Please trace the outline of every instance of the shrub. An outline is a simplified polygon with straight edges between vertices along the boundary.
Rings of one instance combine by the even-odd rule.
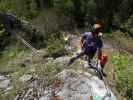
[[[116,78],[115,76],[116,85],[117,89],[121,92],[119,93],[123,93],[123,95],[127,97],[129,99],[133,99],[133,78],[132,80],[133,72],[133,61],[132,63],[133,58],[132,56],[130,57],[129,55],[117,52],[114,54],[113,55],[111,59],[113,65],[114,63],[115,69]]]
[[[131,16],[130,16],[124,25],[124,27],[128,29],[132,34],[133,32],[133,26],[132,28],[133,24],[133,15]]]
[[[8,32],[7,33],[3,24],[0,24],[0,50],[3,50],[8,43],[9,45],[9,40],[10,34]]]
[[[2,11],[9,12],[7,11],[12,12],[19,16],[31,19],[37,15],[39,11],[37,7],[37,5],[35,1],[33,0],[9,0],[11,1],[7,0],[1,0],[0,3],[0,8]]]
[[[65,42],[61,36],[58,37],[58,33],[54,34],[52,34],[49,39],[47,43],[47,50],[49,54],[49,55],[54,57],[63,55],[64,51],[64,48]],[[57,35],[56,36],[56,34],[57,34]]]

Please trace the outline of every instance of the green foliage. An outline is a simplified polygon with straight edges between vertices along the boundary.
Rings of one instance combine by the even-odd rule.
[[[7,47],[3,50],[5,51],[0,52],[0,64],[1,62],[0,69],[1,69],[0,72],[6,72],[4,73],[12,72],[16,72],[14,71],[19,70],[19,67],[21,66],[15,66],[15,64],[12,68],[9,64],[8,66],[8,61],[13,61],[13,59],[15,59],[19,54],[23,54],[27,52],[27,50],[26,49],[15,46],[10,46],[8,47]]]
[[[48,47],[47,46],[47,50],[50,56],[55,56],[58,55],[56,56],[63,54],[64,50],[65,40],[64,42],[63,38],[60,33],[54,33],[56,34],[53,33],[50,37],[47,43]]]
[[[131,15],[123,26],[124,27],[130,31],[132,34],[133,32],[133,26],[132,28],[133,24],[133,15]]]
[[[84,20],[86,20],[85,16],[86,18],[86,15],[88,20],[89,18],[89,21],[93,21],[92,20],[95,15],[96,11],[96,2],[95,4],[94,0],[53,0],[54,6],[62,10],[66,15],[74,17],[74,18],[77,22],[78,23],[84,23]]]
[[[117,52],[115,52],[112,56],[110,60],[112,61],[110,63],[114,65],[115,67],[115,72],[116,76],[115,79],[118,91],[119,90],[122,94],[123,92],[123,95],[126,95],[128,99],[133,99],[132,94],[133,96],[133,78],[132,80],[133,72],[133,61],[132,63],[133,58],[132,56],[130,57],[129,55]]]
[[[71,1],[73,0],[53,0],[54,6],[60,8],[64,10],[69,10],[67,11],[73,10],[74,6],[73,2]]]
[[[99,18],[103,20],[105,24],[106,28],[104,29],[109,30],[110,26],[107,25],[110,23],[110,17],[114,16],[121,21],[126,20],[132,15],[133,11],[133,9],[132,4],[133,4],[132,0],[110,0],[112,1],[106,0],[9,0],[1,0],[0,3],[0,9],[3,11],[9,11],[14,13],[22,17],[27,17],[25,18],[31,19],[36,16],[38,15],[38,13],[45,9],[52,7],[54,8],[58,8],[63,11],[66,15],[70,16],[75,19],[76,24],[80,24],[80,26],[85,26],[83,25],[87,22],[92,24],[95,19],[95,18]]]
[[[110,40],[113,44],[114,42],[114,44],[116,47],[126,51],[129,52],[133,53],[133,38],[128,35],[127,33],[123,33],[119,31],[114,31],[106,36],[111,39]]]
[[[118,10],[117,15],[120,16],[120,21],[124,21],[128,19],[133,13],[133,8],[132,4],[133,6],[133,1],[131,0],[122,0],[120,5],[118,6]]]
[[[120,3],[121,5],[121,0],[110,0],[112,1],[106,0],[95,0],[96,4],[97,4],[97,8],[98,16],[101,17],[107,17],[111,15],[109,14],[114,14],[114,12],[115,12],[117,8],[119,8]]]
[[[34,17],[38,14],[39,10],[38,11],[37,5],[35,1],[36,0],[9,0],[11,1],[7,0],[1,0],[0,3],[0,7],[1,11],[10,12],[12,12],[16,14],[17,15],[22,17],[22,16],[30,19]]]
[[[114,51],[111,55],[109,60],[110,64],[110,65],[114,66],[115,70],[115,76],[116,74],[115,80],[117,88],[116,86],[116,88],[120,91],[121,95],[123,92],[123,95],[127,96],[128,99],[126,100],[131,100],[133,99],[132,94],[133,96],[133,78],[132,80],[133,72],[133,54],[132,56],[133,48],[133,41],[132,36],[131,38],[128,34],[120,32],[121,31],[114,31],[116,32],[112,32],[112,34],[108,34],[107,37],[107,38],[111,38],[109,40],[114,46],[115,47],[118,49]],[[119,49],[119,53],[118,51]]]
[[[30,6],[31,18],[38,15],[39,11],[39,9],[37,7],[37,2],[36,4],[35,0],[31,0]]]
[[[10,47],[6,47],[4,51],[2,52],[1,57],[5,57],[9,59],[12,58],[16,57],[21,51],[24,51],[24,48],[19,48],[15,46],[8,46]]]
[[[87,13],[89,16],[93,16],[91,15],[95,12],[96,6],[96,5],[94,1],[95,0],[87,0],[89,1],[85,0],[77,0],[79,1],[71,0],[64,0],[65,1],[61,4],[64,5],[64,8],[67,8],[63,10],[68,10],[70,14],[71,13],[75,15],[79,15],[82,16],[80,15],[85,16]],[[59,0],[61,1],[63,0],[61,0]]]
[[[42,64],[41,62],[41,64],[36,66],[35,68],[36,70],[36,75],[39,77],[37,77],[40,81],[42,86],[45,87],[49,85],[51,85],[51,83],[55,78],[57,74],[61,72],[64,68],[65,66],[60,64],[60,63],[53,62],[55,61],[51,59],[51,61],[49,58],[48,62]]]
[[[5,29],[3,24],[0,24],[0,37],[2,37],[6,30]]]
[[[0,50],[3,50],[6,45],[9,44],[10,39],[9,41],[10,34],[7,32],[6,31],[6,30],[3,24],[0,24]]]

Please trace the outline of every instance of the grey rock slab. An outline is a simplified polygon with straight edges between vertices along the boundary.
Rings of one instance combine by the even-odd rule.
[[[4,80],[0,82],[0,88],[9,88],[7,87],[11,84],[10,80]]]
[[[0,75],[0,81],[8,79],[4,76]]]
[[[95,76],[86,76],[89,75],[89,74],[79,73],[74,70],[65,70],[61,72],[62,73],[57,74],[57,78],[61,81],[61,83],[58,90],[60,91],[56,92],[56,96],[59,96],[61,100],[89,100],[90,96],[94,96],[93,97],[97,96],[101,98],[104,98],[105,96],[105,100],[116,100],[114,95],[110,89],[109,90],[108,86],[105,86],[105,83],[97,77]],[[50,97],[50,94],[47,94],[48,95],[46,95],[39,100],[51,100],[47,97]],[[112,96],[110,96],[106,94],[110,94]],[[48,92],[48,90],[46,91]],[[50,93],[50,90],[49,92]]]
[[[57,58],[53,61],[56,63],[66,64],[70,59],[70,57],[60,57],[58,58]]]
[[[31,80],[32,76],[33,75],[24,75],[20,77],[19,80],[25,82]]]

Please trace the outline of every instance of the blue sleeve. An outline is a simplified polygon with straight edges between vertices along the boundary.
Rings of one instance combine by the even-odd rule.
[[[88,35],[84,33],[80,35],[83,37],[86,37]]]
[[[97,42],[97,49],[99,49],[103,47],[103,43],[101,39],[100,38]]]
[[[85,32],[82,34],[80,35],[84,38],[93,36],[92,35],[91,32]]]

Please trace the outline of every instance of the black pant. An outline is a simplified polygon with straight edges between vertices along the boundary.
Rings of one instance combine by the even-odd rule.
[[[92,58],[93,58],[96,52],[97,51],[92,51],[92,52],[87,54],[82,51],[79,53],[78,53],[71,58],[68,64],[69,65],[71,65],[74,61],[82,56],[86,55],[87,57],[88,63],[90,63]]]

